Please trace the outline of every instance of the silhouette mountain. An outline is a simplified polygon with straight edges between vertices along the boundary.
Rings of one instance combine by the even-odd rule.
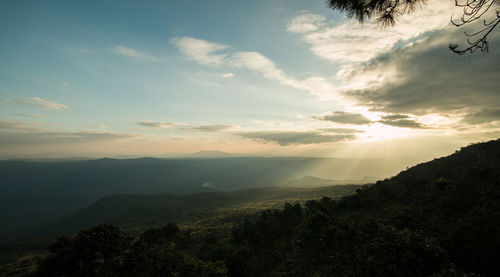
[[[88,269],[84,264],[113,276],[118,274],[134,276],[140,271],[142,276],[171,275],[183,265],[189,268],[196,264],[212,268],[214,274],[192,274],[186,276],[423,276],[497,276],[500,271],[500,166],[500,140],[468,145],[449,156],[436,159],[408,169],[391,178],[363,186],[337,186],[313,189],[272,188],[224,192],[214,192],[189,195],[164,194],[150,195],[118,195],[105,198],[51,226],[55,229],[70,231],[79,226],[102,223],[115,223],[127,228],[160,224],[173,220],[194,220],[195,225],[180,228],[170,223],[163,227],[146,230],[141,233],[135,228],[128,236],[113,225],[98,225],[82,232],[72,238],[62,237],[49,248],[52,254],[42,261],[37,276],[50,276],[54,269],[61,270],[61,276],[76,274]],[[102,232],[119,246],[119,251],[106,257],[104,265],[100,254],[109,250],[108,240],[100,239]],[[285,204],[281,210],[274,205],[263,208],[275,199],[292,200],[295,204]],[[343,189],[347,195],[339,199],[330,198],[328,190]],[[237,218],[237,208],[261,212]],[[317,198],[302,205],[296,203],[297,197]],[[161,269],[162,274],[143,271],[144,269]],[[324,182],[307,176],[304,180]],[[135,261],[130,263],[114,261]]]
[[[357,190],[355,194],[336,200],[326,197],[318,201],[308,201],[302,212],[287,207],[280,213],[270,213],[252,222],[247,222],[234,231],[237,249],[257,249],[244,254],[247,262],[241,260],[229,265],[229,272],[255,272],[249,276],[270,275],[285,267],[289,276],[497,276],[500,271],[498,260],[500,256],[500,139],[466,146],[452,155],[420,164],[402,172],[395,176]],[[263,267],[253,267],[255,261],[271,257],[279,257]]]
[[[311,199],[318,199],[325,195],[335,198],[339,198],[353,193],[360,186],[348,185],[317,188],[291,188],[273,187],[224,192],[209,192],[184,195],[168,193],[162,194],[136,195],[116,195],[104,198],[91,205],[37,231],[37,233],[52,233],[56,232],[71,233],[90,226],[100,224],[115,224],[124,228],[131,228],[159,226],[168,222],[175,222],[179,223],[220,214],[231,214],[235,215],[242,210],[246,210],[245,214],[263,209],[270,206],[279,207],[287,201]]]

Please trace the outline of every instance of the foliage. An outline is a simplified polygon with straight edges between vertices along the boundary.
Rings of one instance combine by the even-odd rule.
[[[125,233],[115,226],[101,225],[82,231],[73,237],[62,237],[50,247],[51,254],[41,262],[34,276],[416,276],[449,277],[496,276],[500,269],[497,260],[500,254],[500,140],[468,146],[450,156],[419,165],[402,172],[396,176],[359,189],[353,194],[338,200],[327,197],[308,201],[304,205],[287,203],[282,209],[270,209],[249,217],[231,230],[182,228],[170,223],[163,227],[149,229],[134,235]]]
[[[395,24],[398,17],[402,15],[413,11],[419,6],[426,3],[428,0],[328,0],[328,6],[332,9],[344,12],[350,17],[354,17],[361,22],[371,19],[383,26],[391,26]],[[489,14],[490,9],[493,13],[493,19],[483,21],[483,26],[477,31],[470,33],[465,32],[467,39],[468,46],[461,50],[457,44],[450,44],[449,47],[454,53],[462,55],[468,52],[472,53],[477,50],[488,51],[489,45],[487,38],[490,33],[495,29],[500,22],[500,11],[499,7],[500,1],[496,0],[455,0],[455,5],[463,10],[462,16],[457,19],[452,18],[451,23],[457,27],[472,23]]]
[[[148,230],[142,233],[138,239],[128,235],[113,225],[98,225],[87,230],[82,231],[73,238],[63,237],[49,247],[51,255],[42,262],[38,270],[34,276],[226,276],[225,266],[220,262],[203,261],[186,253],[180,249],[182,238],[179,234],[179,228],[174,224],[169,224],[164,227]]]

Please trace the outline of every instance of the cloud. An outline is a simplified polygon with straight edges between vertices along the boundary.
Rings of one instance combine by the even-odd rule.
[[[221,44],[214,43],[203,40],[190,37],[172,38],[171,42],[174,46],[178,48],[180,52],[190,59],[204,65],[209,65],[214,66],[221,65],[227,55],[225,54],[214,54],[217,52],[228,49],[228,46]]]
[[[318,96],[335,95],[336,89],[326,78],[320,77],[311,77],[303,80],[299,80],[289,76],[282,70],[277,67],[274,62],[258,52],[237,52],[232,54],[228,60],[231,66],[238,68],[243,68],[261,73],[263,77],[272,80],[277,81],[281,84],[301,90],[308,91],[310,94]]]
[[[396,127],[407,128],[413,128],[417,129],[422,128],[426,128],[422,124],[417,122],[413,120],[405,119],[402,119],[398,120],[384,120],[378,121],[383,124],[392,126]]]
[[[159,62],[159,59],[148,54],[140,52],[134,49],[122,46],[117,46],[113,48],[114,52],[120,55],[134,58],[138,59],[147,60],[155,62]]]
[[[3,145],[28,145],[49,144],[70,143],[79,142],[77,143],[86,142],[90,142],[121,139],[134,137],[133,135],[107,132],[93,132],[89,131],[75,132],[47,132],[42,131],[34,132],[2,132],[0,134],[0,139]]]
[[[407,128],[420,129],[427,128],[427,127],[411,118],[407,115],[403,114],[392,114],[388,115],[382,116],[382,120],[378,121],[380,123],[391,126],[403,128]]]
[[[17,113],[13,115],[16,115],[14,116],[24,117],[39,118],[43,118],[43,116],[41,115],[30,113]]]
[[[205,132],[217,132],[235,127],[231,125],[199,125],[201,126],[191,128],[189,129],[193,130]]]
[[[427,5],[421,10],[409,15],[402,16],[395,26],[391,28],[381,28],[376,24],[361,24],[354,20],[343,21],[340,23],[327,23],[322,16],[310,13],[300,15],[291,20],[288,26],[287,31],[294,33],[298,33],[302,35],[301,39],[309,45],[311,51],[319,57],[335,63],[365,62],[383,53],[390,51],[397,44],[405,44],[427,32],[441,29],[449,25],[449,17],[442,15],[447,13],[451,16],[453,8],[453,1],[443,1],[435,0]]]
[[[354,124],[359,125],[372,123],[370,122],[372,121],[360,114],[340,111],[335,111],[337,112],[333,112],[323,115],[314,117],[314,118],[325,121],[329,121],[337,123],[346,124]]]
[[[343,128],[322,128],[320,129],[316,129],[318,130],[327,133],[334,133],[345,134],[360,133],[364,133],[365,131],[357,129]]]
[[[184,125],[183,123],[173,122],[163,122],[147,121],[143,121],[141,122],[137,122],[138,125],[141,125],[146,127],[159,128],[167,128],[176,126],[180,126]]]
[[[346,75],[346,78],[356,78],[375,74],[389,70],[393,72],[392,78],[385,78],[376,86],[345,90],[345,95],[356,98],[359,103],[368,107],[372,110],[390,113],[408,113],[418,115],[435,113],[436,114],[455,114],[472,113],[482,110],[496,110],[500,103],[500,95],[498,91],[500,84],[500,66],[500,52],[494,49],[485,55],[478,54],[468,59],[462,56],[457,56],[447,49],[448,43],[456,38],[451,34],[437,34],[433,37],[394,51],[389,54],[380,56],[368,63],[359,66]],[[490,43],[500,46],[500,37],[490,37]]]
[[[325,19],[323,16],[315,14],[310,13],[306,13],[296,17],[289,23],[287,27],[287,31],[294,33],[301,33],[315,31],[319,29],[323,26]]]
[[[222,76],[220,77],[225,78],[230,78],[234,77],[234,74],[232,73],[225,73],[220,75]]]
[[[474,113],[468,114],[464,117],[463,122],[470,124],[478,124],[489,123],[497,121],[500,121],[500,109],[485,109],[487,110],[483,110]]]
[[[36,107],[41,107],[50,110],[60,110],[69,109],[69,107],[63,104],[58,103],[42,99],[38,97],[34,97],[29,100],[10,99],[6,99],[7,102],[24,105]]]
[[[217,66],[227,66],[240,69],[245,69],[260,73],[264,78],[278,82],[281,84],[297,89],[307,91],[311,94],[322,97],[328,96],[336,97],[339,102],[343,100],[337,92],[338,91],[327,78],[316,76],[311,77],[302,80],[294,78],[288,75],[282,70],[276,66],[274,62],[260,53],[251,51],[245,52],[229,52],[229,46],[210,42],[204,40],[188,37],[172,39],[172,42],[180,51],[184,55],[190,59],[202,65]]]
[[[69,132],[57,130],[53,130],[42,128],[42,124],[38,122],[33,122],[18,120],[0,120],[0,141],[2,141],[2,145],[27,145],[52,144],[78,142],[89,142],[121,139],[134,137],[134,135],[121,133],[85,131]]]
[[[263,142],[267,142],[276,143],[281,146],[285,146],[299,144],[305,145],[310,144],[316,144],[352,140],[357,137],[351,134],[333,135],[326,135],[313,131],[304,132],[286,131],[257,131],[255,132],[250,132],[240,133],[239,135],[244,138],[248,138],[256,141]]]
[[[41,127],[42,123],[38,122],[29,121],[21,120],[0,120],[0,130],[13,131],[32,131],[37,130]]]
[[[409,118],[409,116],[404,114],[390,114],[392,115],[388,115],[382,116],[383,121],[384,120],[388,120],[392,121],[396,120],[407,119]]]
[[[294,80],[287,77],[282,70],[278,69],[272,61],[258,52],[237,52],[232,54],[229,60],[230,65],[237,68],[244,68],[261,73],[264,77],[272,80],[276,80],[286,84],[293,84]]]

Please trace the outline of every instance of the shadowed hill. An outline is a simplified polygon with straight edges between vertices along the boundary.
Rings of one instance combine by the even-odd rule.
[[[241,260],[229,265],[229,272],[243,272],[253,270],[251,276],[258,276],[258,272],[273,275],[288,267],[285,272],[292,276],[497,276],[500,271],[498,260],[500,256],[500,140],[466,146],[452,155],[417,165],[390,178],[357,190],[355,194],[336,200],[325,198],[319,201],[308,201],[299,222],[292,225],[288,223],[285,211],[268,215],[241,226],[235,231],[238,249],[255,249],[245,254],[249,263]],[[252,261],[268,258],[272,255],[280,257],[260,268],[252,268]],[[275,230],[287,230],[286,235]],[[265,238],[274,238],[270,242]],[[281,224],[279,228],[273,226]]]
[[[212,191],[228,191],[281,185],[289,180],[312,174],[319,176],[341,175],[345,168],[360,168],[361,176],[378,171],[377,163],[373,163],[369,160],[360,161],[344,159],[302,158],[227,158],[165,159],[149,158],[127,159],[69,160],[28,161],[0,161],[0,240],[3,240],[24,230],[36,228],[43,224],[57,220],[79,210],[103,197],[119,194],[141,194],[168,193],[185,194]],[[386,176],[387,172],[381,175]]]
[[[163,276],[177,272],[170,257],[185,257],[175,260],[192,268],[192,262],[209,267],[216,264],[218,275],[205,276],[428,276],[464,277],[497,276],[500,271],[498,260],[500,253],[500,139],[462,148],[454,154],[412,167],[391,178],[358,188],[356,192],[339,199],[325,198],[306,201],[304,206],[297,204],[286,204],[281,210],[273,206],[255,215],[237,219],[238,225],[225,225],[220,219],[226,209],[234,216],[236,209],[257,203],[262,208],[269,198],[288,200],[298,197],[318,198],[317,195],[330,195],[320,188],[309,190],[314,196],[303,190],[289,188],[286,193],[280,188],[195,194],[190,196],[169,194],[132,196],[120,195],[107,198],[60,222],[60,227],[84,225],[112,221],[123,226],[146,225],[161,218],[189,218],[194,214],[206,219],[203,223],[223,229],[206,228],[196,221],[197,227],[178,228],[171,224],[163,228],[154,228],[132,236],[126,236],[114,226],[100,225],[81,232],[72,238],[61,238],[51,248],[52,254],[42,264],[39,276],[49,276],[54,268],[62,269],[63,276],[90,268],[108,273],[135,276],[133,272],[140,272],[145,276],[155,276],[159,273],[145,273],[143,269],[164,268]],[[119,253],[106,258],[103,265],[100,253],[110,247],[99,239],[102,230],[109,230],[108,235],[126,242]],[[145,213],[158,213],[145,220],[139,216]],[[81,256],[82,251],[92,254],[90,259]],[[125,259],[136,263],[114,263]],[[324,182],[320,179],[305,178],[316,182]],[[174,239],[165,244],[165,236]],[[77,221],[85,218],[93,219],[85,222]],[[335,186],[330,189],[348,187]]]
[[[98,224],[115,224],[125,228],[158,226],[170,222],[181,223],[215,215],[224,211],[236,215],[242,212],[246,214],[271,207],[279,208],[287,201],[304,201],[310,199],[318,199],[326,195],[335,198],[339,198],[354,192],[360,186],[350,185],[336,186],[306,189],[302,188],[280,188],[274,187],[225,192],[208,192],[189,195],[169,194],[134,195],[117,195],[106,197],[87,207],[65,218],[54,224],[49,225],[42,229],[42,233],[57,232],[74,232],[87,227]]]

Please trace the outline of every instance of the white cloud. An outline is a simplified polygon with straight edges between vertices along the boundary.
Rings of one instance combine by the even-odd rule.
[[[306,32],[315,31],[322,27],[323,23],[324,23],[325,19],[323,16],[315,14],[310,13],[306,13],[296,17],[288,24],[287,29],[289,32],[298,33],[302,33]]]
[[[261,54],[257,52],[237,52],[232,54],[229,60],[230,65],[237,68],[244,68],[261,73],[265,77],[272,80],[276,80],[286,84],[289,78],[284,74],[282,70],[278,69],[273,62],[266,57]]]
[[[222,64],[226,56],[225,54],[214,54],[219,51],[225,50],[229,47],[222,44],[212,43],[204,40],[188,37],[182,37],[180,38],[175,38],[171,40],[171,43],[178,48],[181,52],[183,54],[190,59],[204,65],[209,65],[214,66]]]
[[[340,102],[344,101],[338,93],[333,84],[327,78],[315,76],[302,80],[294,78],[288,75],[282,70],[276,66],[274,62],[265,56],[258,52],[232,52],[226,51],[217,55],[212,53],[219,51],[228,50],[229,46],[219,44],[210,42],[204,40],[187,37],[179,39],[174,39],[173,42],[185,56],[203,65],[212,65],[228,66],[234,68],[251,70],[260,73],[264,78],[276,81],[283,85],[306,91],[313,95],[319,96],[325,98],[335,98]],[[227,73],[225,77],[235,76],[232,73]]]
[[[444,16],[448,14],[451,16],[453,8],[453,1],[440,1],[434,0],[422,9],[411,14],[402,16],[395,26],[390,28],[381,28],[376,24],[368,23],[360,24],[355,20],[348,20],[338,24],[327,24],[322,16],[313,14],[306,14],[300,15],[293,19],[289,24],[287,30],[294,33],[301,33],[303,41],[309,44],[311,51],[319,57],[335,63],[365,62],[377,56],[390,50],[399,43],[405,44],[414,39],[427,32],[442,29],[449,25],[449,16]]]
[[[34,97],[29,100],[6,99],[6,103],[7,102],[24,105],[37,107],[41,107],[50,110],[58,110],[69,109],[69,107],[63,104],[58,103],[42,99],[38,97]]]
[[[225,73],[220,75],[222,76],[220,77],[225,78],[230,78],[234,77],[234,74],[232,73]]]
[[[43,116],[41,115],[30,113],[17,113],[13,115],[16,115],[14,116],[24,117],[39,118],[43,118]]]
[[[159,59],[148,54],[140,52],[134,49],[122,46],[117,46],[113,48],[114,52],[120,55],[139,59],[153,61],[153,62],[157,62],[160,60]]]

